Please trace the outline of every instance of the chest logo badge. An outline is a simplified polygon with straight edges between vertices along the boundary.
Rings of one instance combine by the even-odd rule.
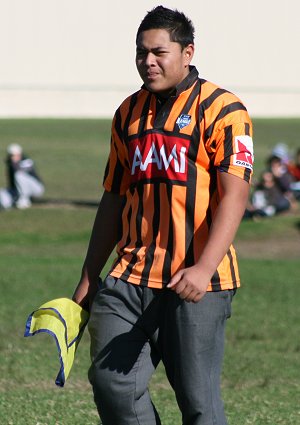
[[[180,130],[190,124],[191,120],[191,115],[183,114],[181,114],[177,119],[176,123],[178,126]]]

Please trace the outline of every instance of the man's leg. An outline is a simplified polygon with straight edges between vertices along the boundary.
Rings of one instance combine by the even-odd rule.
[[[232,290],[208,293],[197,303],[188,303],[180,299],[174,292],[166,293],[166,311],[160,339],[162,350],[162,357],[170,383],[175,391],[178,404],[181,410],[184,425],[223,425],[227,424],[220,392],[220,378],[223,358],[225,325],[226,319],[230,316],[231,308]]]
[[[149,288],[142,288],[108,277],[104,282],[93,303],[89,325],[89,330],[91,337],[91,351],[92,363],[89,373],[89,378],[93,387],[94,397],[103,425],[150,425],[161,424],[158,415],[151,401],[148,389],[148,383],[160,359],[158,353],[149,342],[151,322],[152,310],[155,318],[155,302],[150,302],[144,311],[145,303],[144,291],[148,291],[150,301],[151,295]]]

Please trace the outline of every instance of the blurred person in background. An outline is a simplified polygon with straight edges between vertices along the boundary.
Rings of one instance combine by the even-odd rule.
[[[296,192],[293,188],[295,178],[290,171],[290,157],[287,145],[279,142],[272,150],[271,154],[266,162],[266,168],[262,173],[259,180],[254,186],[243,218],[268,217],[297,208],[296,195],[295,197]]]
[[[290,189],[290,185],[293,180],[293,176],[290,173],[288,169],[288,164],[284,163],[282,159],[275,155],[273,155],[267,159],[267,170],[271,172],[274,178],[274,180],[276,184],[281,191],[281,192],[287,196],[289,196]]]
[[[295,155],[295,159],[290,161],[288,165],[288,170],[291,175],[293,178],[293,180],[290,185],[290,188],[295,197],[299,202],[300,198],[300,148],[298,148]]]
[[[245,218],[270,217],[280,213],[291,209],[291,202],[288,196],[285,195],[276,182],[273,173],[269,170],[265,170],[262,174],[260,179],[255,186],[246,210],[244,217]]]
[[[25,209],[30,207],[33,199],[40,198],[44,193],[45,189],[43,184],[35,169],[33,160],[25,155],[22,148],[19,144],[10,144],[7,149],[7,156],[5,162],[6,166],[7,188],[0,189],[0,209],[9,209],[13,207],[20,209]]]
[[[270,157],[276,157],[280,159],[283,165],[287,166],[288,165],[290,161],[290,157],[289,148],[287,144],[283,142],[280,142],[275,145],[272,150],[271,153]]]

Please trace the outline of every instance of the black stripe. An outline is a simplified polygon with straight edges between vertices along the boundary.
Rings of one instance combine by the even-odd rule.
[[[195,143],[194,141],[198,141],[198,143],[196,143],[197,151],[197,155],[198,155],[198,151],[200,146],[201,140],[200,123],[199,119],[198,121],[197,119],[196,124],[193,129],[193,131],[191,135],[191,145],[194,145]]]
[[[119,107],[115,115],[115,122],[114,127],[119,138],[124,145],[124,134],[122,128],[122,119],[120,109]],[[128,162],[126,158],[125,159],[125,166],[129,169],[130,167]]]
[[[251,181],[250,180],[251,174],[251,170],[249,168],[245,168],[244,173],[243,179],[247,182]]]
[[[113,179],[111,187],[111,191],[114,193],[120,193],[120,188],[123,177],[124,172],[124,168],[118,157],[117,156],[117,161],[115,167],[113,175]]]
[[[233,259],[232,254],[230,249],[227,254],[228,258],[229,258],[230,264],[231,278],[233,283],[233,287],[235,288],[237,287],[236,280],[237,280],[236,277],[235,271],[233,263]]]
[[[115,122],[114,126],[118,136],[121,141],[123,140],[123,135],[121,127],[121,119],[120,108],[118,108],[115,114]],[[109,168],[110,162],[108,159],[106,166],[103,179],[103,183],[105,181],[109,173]],[[112,147],[113,142],[112,137],[110,143]],[[116,150],[117,151],[115,143],[114,146]]]
[[[115,120],[114,127],[120,140],[123,141],[123,131],[121,126],[122,120],[121,115],[120,108],[118,108],[115,114]]]
[[[169,204],[170,213],[169,214],[169,222],[168,241],[165,255],[164,260],[162,274],[162,280],[163,284],[168,284],[171,278],[171,265],[173,254],[173,245],[174,241],[173,228],[173,221],[171,205],[172,203],[172,185],[167,185],[166,187]]]
[[[120,251],[121,253],[125,251],[124,250],[129,244],[131,239],[130,236],[130,225],[132,213],[132,208],[131,205],[128,211],[126,219],[127,223],[128,232],[125,244],[121,247],[120,246]],[[113,269],[120,263],[122,258],[122,253],[117,259],[113,265],[112,269]],[[119,238],[120,240],[123,234],[123,228],[122,221],[121,219],[120,233],[121,233]]]
[[[183,107],[179,115],[187,115],[189,112],[196,98],[199,96],[201,84],[200,85],[200,80],[198,79],[186,103]],[[178,131],[179,133],[180,129],[176,123],[175,121],[173,130],[174,132]]]
[[[224,128],[225,137],[224,142],[224,159],[220,162],[220,167],[222,170],[227,172],[230,166],[230,159],[234,152],[233,153],[232,139],[233,135],[232,134],[232,127],[230,124],[230,126]]]
[[[217,172],[212,162],[210,162],[210,168],[209,175],[210,173],[209,193],[209,199],[211,200],[217,189]],[[213,212],[210,204],[209,203],[206,213],[206,222],[209,229],[210,229],[212,222],[212,218]]]
[[[240,102],[237,101],[227,105],[221,110],[217,117],[217,120],[223,119],[225,116],[231,113],[239,110],[243,110],[246,111],[246,107]]]
[[[222,290],[220,282],[220,277],[218,271],[216,270],[212,277],[211,281],[212,285],[212,290],[214,291],[218,291]]]
[[[189,267],[195,265],[194,248],[194,225],[195,203],[196,188],[197,172],[194,162],[189,164],[188,175],[188,182],[186,194],[186,203],[185,207],[186,211],[185,232],[185,267]]]
[[[131,95],[129,107],[124,125],[124,129],[123,133],[124,137],[124,142],[127,143],[128,141],[128,131],[131,118],[133,110],[136,104],[139,91]],[[125,132],[126,130],[126,134]]]
[[[191,266],[195,264],[194,243],[194,227],[195,205],[196,191],[197,173],[196,162],[201,138],[199,123],[195,127],[194,127],[189,150],[188,173],[187,189],[186,198],[186,212],[185,235],[185,267]],[[202,118],[200,116],[200,109],[199,112],[199,122]]]
[[[223,107],[220,112],[215,119],[206,130],[205,133],[205,140],[206,140],[211,137],[212,133],[213,133],[214,127],[218,121],[222,119],[227,115],[233,112],[240,110],[246,110],[245,106],[240,102],[234,102],[230,104]]]
[[[151,93],[148,93],[148,94],[143,107],[142,110],[139,123],[138,130],[138,135],[142,135],[140,134],[143,133],[147,119],[148,116],[151,99]]]
[[[186,197],[186,212],[185,235],[185,267],[189,267],[195,264],[194,242],[195,234],[194,235],[195,228],[194,221],[195,213],[197,172],[196,163],[199,147],[201,139],[200,129],[199,125],[200,121],[199,121],[193,130],[189,152],[188,173],[188,177]]]
[[[104,172],[103,183],[104,183],[109,173],[109,159],[106,164],[105,170]]]
[[[212,199],[217,189],[217,171],[212,162],[210,164],[210,180],[209,189],[210,197],[209,195],[210,200]],[[221,290],[220,281],[220,277],[218,271],[216,270],[211,280],[212,284],[212,288],[214,292],[215,291]],[[212,214],[213,212],[211,208],[211,205],[209,205],[206,212],[206,222],[209,230],[212,224]]]
[[[244,177],[243,177],[246,182],[249,182],[250,181],[251,173],[252,170],[248,169],[250,168],[245,168],[244,175]],[[245,134],[248,136],[250,136],[250,125],[249,123],[245,123]]]
[[[210,96],[209,96],[204,100],[200,103],[199,107],[201,110],[201,116],[203,117],[205,110],[207,110],[218,97],[226,93],[230,93],[226,90],[221,88],[218,88],[212,92]],[[206,80],[200,79],[201,85],[202,85],[206,83]]]
[[[249,123],[245,123],[245,134],[249,136],[250,136],[250,124]]]
[[[137,235],[136,248],[131,252],[132,257],[131,261],[130,261],[125,270],[120,278],[120,279],[125,280],[129,277],[137,260],[137,254],[140,249],[142,246],[142,241],[141,230],[142,226],[143,208],[143,197],[144,187],[143,185],[139,185],[136,189],[138,193],[139,201],[137,214],[136,221],[136,231]],[[129,227],[129,232],[130,230],[130,225]]]
[[[163,129],[166,122],[171,112],[172,108],[174,104],[178,97],[172,96],[162,105],[155,118],[153,127],[156,129]]]
[[[130,233],[130,226],[132,214],[132,207],[131,204],[127,214],[127,224],[128,232],[125,244],[122,248],[124,251],[124,248],[128,246],[131,240]],[[123,228],[122,230],[122,235],[123,233]]]
[[[146,252],[145,261],[145,265],[141,277],[141,281],[143,285],[148,285],[149,281],[149,276],[151,268],[153,264],[154,258],[154,254],[156,247],[156,241],[158,234],[159,230],[160,218],[160,185],[156,183],[153,185],[154,191],[154,211],[152,223],[152,241]]]
[[[139,179],[138,182],[131,183],[130,187],[134,189],[137,185],[142,184],[160,183],[171,184],[181,186],[186,186],[187,184],[187,182],[186,181],[178,180],[172,180],[168,178],[160,177],[153,177],[151,178]]]
[[[179,133],[176,131],[167,131],[154,128],[156,129],[150,129],[143,132],[143,136],[150,134],[158,134],[170,136],[183,139],[190,140],[190,136],[185,134]],[[139,137],[139,135],[135,134],[133,135],[132,135],[127,138],[128,142],[130,142],[135,139]]]

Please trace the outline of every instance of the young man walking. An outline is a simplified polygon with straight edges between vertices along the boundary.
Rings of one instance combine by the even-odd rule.
[[[89,325],[92,361],[89,375],[101,421],[105,425],[153,425],[161,423],[148,391],[148,383],[159,362],[163,361],[167,376],[175,392],[184,425],[226,425],[226,420],[220,393],[220,379],[223,355],[225,323],[230,316],[232,297],[240,283],[236,257],[232,242],[246,206],[253,161],[252,126],[246,109],[236,96],[199,77],[195,67],[191,66],[194,50],[194,28],[190,20],[182,13],[159,6],[146,14],[138,29],[136,40],[136,67],[144,83],[141,89],[126,99],[116,111],[112,125],[111,149],[104,177],[104,193],[97,213],[81,278],[72,299],[87,309],[92,304]],[[116,244],[117,256],[106,278],[98,287],[99,275]]]

